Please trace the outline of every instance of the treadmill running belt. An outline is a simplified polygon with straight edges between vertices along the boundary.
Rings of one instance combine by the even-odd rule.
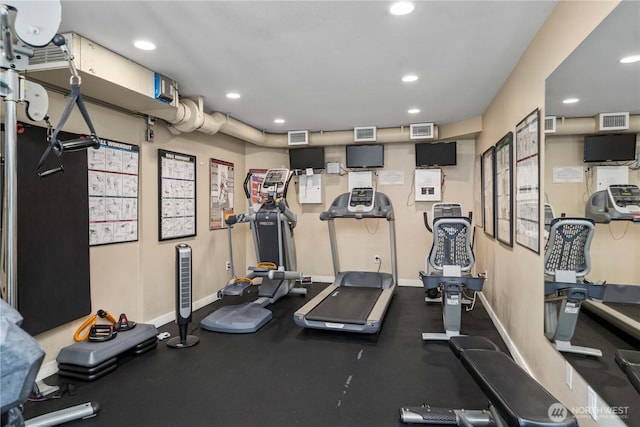
[[[357,287],[350,286],[348,287],[340,286],[305,316],[309,320],[341,323],[360,324],[365,324],[368,316],[383,290],[379,288]]]
[[[640,305],[636,304],[614,303],[605,303],[605,305],[636,321],[640,322]]]

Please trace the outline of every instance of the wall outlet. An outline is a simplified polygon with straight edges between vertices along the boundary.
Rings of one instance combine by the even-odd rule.
[[[374,260],[373,258],[374,264],[378,265],[381,264],[381,259],[379,255],[374,255]]]
[[[225,270],[227,270],[227,271],[231,269],[231,263],[230,261],[226,261],[225,266]]]
[[[573,369],[570,363],[565,361],[565,371],[566,369],[565,377],[566,383],[571,391],[573,388]]]

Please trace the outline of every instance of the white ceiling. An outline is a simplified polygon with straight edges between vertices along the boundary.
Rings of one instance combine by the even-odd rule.
[[[632,114],[640,114],[640,63],[624,64],[619,63],[620,59],[626,56],[640,54],[640,1],[623,1],[581,44],[549,77],[546,82],[546,115],[554,115],[558,117],[592,117],[599,113],[628,112]],[[579,102],[575,104],[563,104],[562,100],[571,97],[579,98]]]
[[[432,122],[441,125],[477,116],[483,113],[555,5],[556,1],[416,1],[413,14],[398,17],[388,14],[389,1],[86,1],[62,1],[62,21],[60,32],[75,32],[148,68],[178,81],[181,97],[204,96],[205,112],[223,112],[260,130],[276,133],[302,129],[315,131],[344,130],[359,126],[395,127],[411,123]],[[138,51],[132,44],[137,37],[152,40],[159,47],[153,52]],[[403,83],[400,78],[407,73],[419,75],[417,83]],[[237,100],[229,100],[224,95],[229,91],[237,91],[243,96]],[[272,122],[277,117],[285,118],[286,124],[278,125]],[[419,108],[421,113],[413,115],[406,113],[409,108]]]

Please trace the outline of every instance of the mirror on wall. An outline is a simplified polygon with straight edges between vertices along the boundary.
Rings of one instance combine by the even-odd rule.
[[[548,224],[552,217],[593,217],[593,206],[603,202],[591,196],[613,184],[640,185],[640,141],[640,1],[626,1],[620,3],[584,41],[546,80],[545,107],[545,158],[544,163],[545,234],[548,243],[557,243],[564,231],[560,228],[550,228]],[[571,243],[564,243],[553,255],[574,257],[559,270],[573,270],[560,277],[553,277],[555,271],[546,271],[548,280],[614,284],[638,285],[637,292],[624,294],[616,302],[604,303],[592,300],[602,298],[601,288],[593,286],[584,302],[577,303],[585,294],[568,295],[564,292],[547,296],[545,300],[545,334],[551,339],[576,371],[580,373],[608,405],[627,407],[634,425],[640,425],[640,391],[635,390],[623,371],[614,362],[615,349],[640,350],[640,249],[640,224],[628,220],[614,220],[608,223],[598,222],[591,227],[587,223],[576,222],[564,229],[565,240],[572,242],[572,253],[563,254]],[[593,154],[588,140],[585,153],[585,141],[596,135],[608,135],[604,148],[607,154],[590,158]],[[634,150],[636,155],[627,153],[615,161],[608,161],[611,153],[621,148],[625,139],[627,151]],[[590,266],[580,259],[580,245],[590,241]],[[591,202],[591,215],[585,210]]]

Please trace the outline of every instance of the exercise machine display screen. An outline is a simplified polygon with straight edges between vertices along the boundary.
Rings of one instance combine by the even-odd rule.
[[[271,169],[268,170],[262,183],[261,190],[263,193],[266,192],[275,191],[276,193],[280,193],[284,191],[284,187],[287,181],[289,173],[289,169]]]
[[[610,185],[607,190],[613,203],[613,208],[623,214],[640,214],[640,189],[635,185]]]
[[[368,212],[374,209],[373,208],[375,197],[375,190],[370,187],[357,187],[352,189],[349,196],[348,211],[353,212]]]

